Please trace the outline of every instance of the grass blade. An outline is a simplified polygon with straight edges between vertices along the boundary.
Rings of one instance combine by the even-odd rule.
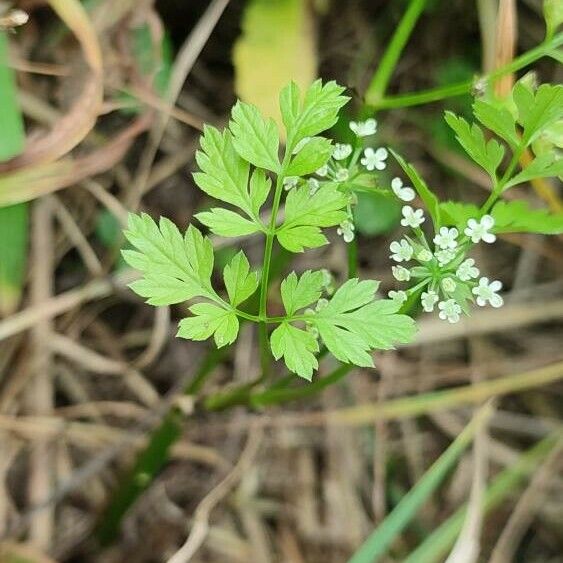
[[[0,316],[6,316],[12,313],[18,306],[23,288],[27,259],[28,227],[28,207],[26,203],[0,208],[0,240],[2,244],[0,248]],[[0,161],[7,160],[21,153],[25,143],[25,134],[22,116],[17,100],[17,92],[14,74],[8,63],[8,41],[5,32],[0,33]]]
[[[455,463],[472,440],[476,432],[488,418],[492,412],[491,405],[487,404],[479,410],[471,421],[457,438],[431,467],[411,490],[405,495],[394,509],[368,538],[348,562],[351,563],[374,563],[384,554],[395,539],[414,517],[421,506],[439,486]]]
[[[508,497],[513,494],[516,487],[537,468],[538,463],[548,455],[561,437],[561,432],[553,432],[521,456],[518,461],[500,473],[493,481],[485,493],[484,505],[483,509],[485,514],[497,507]],[[454,543],[464,523],[467,507],[463,506],[424,540],[422,544],[405,559],[403,563],[434,563],[442,560]]]

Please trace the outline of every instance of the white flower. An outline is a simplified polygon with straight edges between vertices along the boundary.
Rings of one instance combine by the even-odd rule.
[[[309,189],[310,196],[313,196],[319,190],[320,186],[320,184],[318,180],[314,178],[308,178],[307,182]]]
[[[425,312],[432,312],[436,303],[438,302],[438,296],[436,292],[432,290],[427,291],[429,292],[423,292],[421,296],[421,303]]]
[[[295,146],[292,152],[294,155],[298,153],[303,149],[306,144],[308,144],[311,139],[311,137],[305,137],[299,141]]]
[[[467,225],[464,231],[465,235],[471,238],[473,243],[477,243],[481,240],[487,243],[492,243],[496,240],[496,236],[488,231],[494,226],[494,220],[492,216],[488,215],[484,215],[479,222],[472,218],[468,220]]]
[[[389,257],[397,262],[407,261],[411,260],[413,255],[414,251],[413,247],[409,244],[407,240],[403,239],[400,241],[393,241],[390,245],[390,249],[393,254]]]
[[[460,280],[464,281],[468,281],[475,278],[479,277],[479,272],[478,268],[474,266],[475,260],[471,258],[468,258],[457,268],[456,275]]]
[[[455,251],[449,249],[446,249],[435,252],[435,256],[437,259],[440,265],[443,266],[447,264],[452,261],[455,257],[456,255]]]
[[[420,261],[425,263],[430,261],[433,257],[432,253],[429,250],[425,249],[421,249],[416,256],[416,258]]]
[[[413,228],[419,227],[425,220],[422,208],[415,210],[412,207],[407,205],[408,206],[403,206],[402,211],[403,219],[401,219],[401,225],[405,226],[409,226]]]
[[[336,173],[335,177],[338,182],[344,182],[348,180],[349,176],[349,170],[345,168],[339,168]]]
[[[407,300],[407,296],[406,292],[401,290],[397,291],[392,290],[388,292],[388,297],[400,305],[401,305]]]
[[[399,281],[409,281],[411,277],[411,274],[409,270],[401,266],[393,266],[392,269],[392,273],[396,280]]]
[[[352,242],[354,239],[354,226],[352,222],[348,220],[342,222],[337,230],[337,234],[342,236],[345,242],[348,243]]]
[[[440,310],[439,314],[439,318],[453,324],[458,322],[460,318],[461,308],[454,299],[450,299],[441,302],[437,305]]]
[[[335,160],[342,160],[348,157],[352,152],[352,147],[350,144],[346,144],[336,143],[333,149],[332,156]]]
[[[408,202],[412,201],[415,197],[415,193],[413,188],[407,186],[403,186],[403,182],[399,177],[395,177],[391,182],[391,186],[392,190],[397,197],[403,201]]]
[[[328,173],[328,165],[326,164],[317,169],[315,173],[315,174],[321,177],[325,177]]]
[[[359,137],[364,137],[372,135],[376,133],[377,127],[377,122],[374,118],[370,118],[363,122],[350,122],[349,125],[350,129]]]
[[[325,298],[319,298],[317,302],[315,307],[315,311],[318,312],[325,308],[328,305],[329,301]]]
[[[499,281],[493,281],[489,283],[489,279],[486,277],[482,277],[479,281],[479,285],[473,288],[472,291],[477,297],[476,301],[479,306],[485,306],[489,302],[493,307],[497,308],[503,306],[503,299],[497,292],[501,290],[503,284]]]
[[[434,237],[433,241],[436,245],[442,249],[454,249],[458,244],[456,239],[459,233],[457,229],[453,228],[441,227],[438,233]]]
[[[447,277],[449,278],[444,278],[441,282],[442,287],[444,291],[450,293],[456,290],[456,284],[453,278]]]
[[[388,156],[388,151],[384,148],[379,148],[375,151],[370,146],[364,150],[364,157],[360,160],[361,164],[365,166],[368,171],[373,171],[374,169],[381,170],[385,169],[386,165],[385,161]]]
[[[288,176],[283,179],[283,185],[285,189],[289,191],[297,185],[299,178],[300,177],[294,176]]]

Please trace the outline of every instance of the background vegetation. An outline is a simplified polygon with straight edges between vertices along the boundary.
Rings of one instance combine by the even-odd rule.
[[[461,153],[442,117],[445,108],[469,117],[472,97],[483,84],[476,78],[492,74],[497,92],[508,92],[515,77],[533,69],[539,81],[560,82],[561,67],[545,48],[544,8],[548,10],[548,38],[557,40],[557,2],[533,0],[424,1],[236,0],[191,1],[22,0],[12,7],[0,2],[0,541],[0,562],[137,562],[168,561],[252,562],[433,561],[562,562],[561,406],[563,290],[561,237],[508,235],[478,259],[486,271],[504,283],[506,305],[501,311],[479,310],[457,326],[422,316],[417,341],[396,351],[376,354],[376,370],[343,367],[327,357],[312,385],[287,374],[280,365],[264,379],[254,326],[244,325],[237,345],[222,350],[174,338],[176,319],[186,314],[184,306],[154,309],[145,305],[125,286],[135,275],[119,257],[129,210],[168,216],[183,230],[195,213],[211,205],[190,177],[203,122],[224,126],[237,95],[277,118],[277,92],[290,78],[305,86],[318,76],[347,85],[352,99],[345,119],[334,128],[335,138],[346,139],[348,120],[375,114],[379,124],[377,142],[407,155],[439,194],[479,203],[487,198],[488,178]],[[356,209],[357,244],[348,247],[332,232],[335,243],[297,259],[279,251],[272,262],[272,283],[288,270],[327,267],[341,280],[352,272],[382,281],[384,291],[394,288],[387,248],[399,228],[400,204],[381,195],[363,194]],[[534,205],[561,212],[560,186],[542,178],[513,192]],[[255,264],[261,259],[258,241],[214,239],[222,265],[242,246]],[[389,181],[400,169],[389,166]]]

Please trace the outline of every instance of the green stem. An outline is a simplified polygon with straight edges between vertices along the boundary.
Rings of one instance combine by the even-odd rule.
[[[344,364],[334,370],[328,375],[313,382],[300,387],[288,388],[271,388],[265,391],[253,393],[249,396],[249,401],[250,405],[256,408],[263,407],[270,405],[283,403],[294,400],[306,398],[314,396],[326,388],[342,380],[355,366]]]
[[[283,180],[289,159],[291,155],[291,147],[287,146],[282,166],[277,178],[268,231],[267,230],[265,244],[261,282],[259,309],[259,316],[261,320],[265,321],[267,314],[267,301],[271,260],[274,237],[275,239],[277,216],[281,202],[281,198],[283,191]]]
[[[373,110],[380,110],[409,107],[443,100],[452,97],[463,95],[469,93],[473,88],[475,83],[475,79],[470,79],[458,83],[417,92],[404,94],[396,96],[385,97],[372,104],[367,101],[368,105],[371,105]],[[530,50],[518,57],[508,64],[500,68],[489,74],[482,77],[483,80],[492,80],[517,71],[527,66],[558,48],[563,44],[563,33],[559,33],[551,39]]]
[[[510,162],[501,179],[497,182],[489,196],[481,208],[481,215],[486,214],[492,207],[503,191],[505,186],[512,176],[517,166],[523,151],[526,148],[523,142],[514,153]]]
[[[355,237],[351,242],[347,244],[348,271],[348,279],[357,277],[358,269],[357,259],[358,253],[358,249],[357,238]]]
[[[411,0],[411,1],[394,33],[392,38],[388,45],[372,80],[366,92],[366,103],[369,105],[377,105],[383,98],[393,71],[406,44],[417,22],[427,3],[427,0]]]

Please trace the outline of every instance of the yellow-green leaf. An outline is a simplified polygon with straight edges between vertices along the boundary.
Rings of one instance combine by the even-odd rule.
[[[243,17],[242,27],[244,31],[234,47],[233,58],[235,69],[235,86],[237,94],[242,100],[256,105],[265,116],[272,117],[277,121],[280,131],[284,131],[280,119],[277,103],[279,92],[291,79],[304,89],[315,79],[317,63],[312,16],[307,0],[249,0]]]

